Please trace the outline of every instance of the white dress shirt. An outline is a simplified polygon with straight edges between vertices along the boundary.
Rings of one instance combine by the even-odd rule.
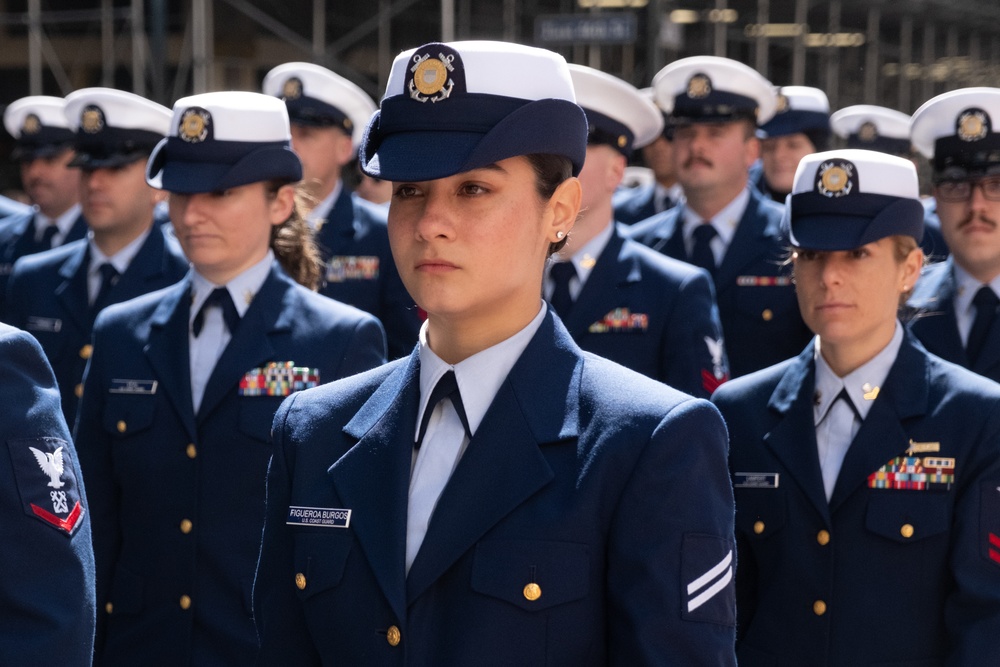
[[[831,497],[846,454],[863,421],[867,416],[896,358],[903,339],[903,328],[897,320],[893,336],[888,344],[868,362],[841,378],[830,367],[822,356],[819,337],[815,339],[814,361],[816,370],[814,402],[814,419],[818,454],[827,500]],[[844,405],[843,400],[837,400],[844,388],[854,407]]]
[[[433,352],[428,341],[427,322],[421,328],[419,342],[420,372],[420,400],[415,427],[417,438],[430,395],[442,376],[449,371],[454,371],[471,433],[475,434],[496,394],[542,322],[548,309],[543,301],[538,313],[528,325],[509,338],[454,365],[450,365]],[[469,443],[464,427],[451,401],[442,400],[434,407],[421,446],[413,452],[407,512],[406,569],[407,574],[422,543],[439,497]]]
[[[716,266],[721,266],[723,259],[750,200],[750,190],[746,187],[740,194],[709,220],[717,233],[710,243]],[[692,254],[695,242],[693,234],[695,228],[706,221],[686,205],[682,210],[681,219],[683,223],[683,234],[686,252],[689,258]]]
[[[221,309],[213,307],[206,310],[200,335],[195,337],[192,325],[195,318],[209,296],[219,285],[214,284],[194,270],[191,274],[192,289],[189,328],[190,372],[194,413],[199,410],[207,383],[216,364],[233,336],[226,326]],[[272,251],[268,250],[267,256],[230,281],[225,285],[241,319],[247,311],[253,299],[267,278],[275,259]]]

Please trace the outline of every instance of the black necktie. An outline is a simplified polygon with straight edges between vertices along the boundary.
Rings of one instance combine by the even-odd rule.
[[[989,286],[984,285],[978,290],[973,299],[973,303],[976,308],[976,315],[968,339],[966,347],[967,355],[971,364],[975,363],[980,355],[986,342],[990,329],[996,316],[997,308],[1000,304],[1000,300]]]
[[[714,277],[716,272],[716,265],[715,258],[709,243],[719,234],[713,225],[706,221],[695,227],[693,231],[693,237],[694,241],[691,258],[691,263],[705,269]]]
[[[846,387],[842,388],[834,402],[837,400],[843,400],[851,410],[856,418],[860,421],[862,420],[860,413],[848,393]]]
[[[573,300],[570,293],[570,280],[577,276],[574,264],[570,261],[554,263],[550,269],[550,276],[554,284],[554,288],[550,302],[558,315],[565,321],[573,307]]]
[[[199,336],[203,326],[206,309],[212,306],[219,307],[222,311],[223,319],[231,335],[234,334],[239,323],[240,317],[227,288],[223,287],[215,288],[208,297],[195,317],[192,324],[192,330],[195,337]]]
[[[468,436],[471,441],[471,431],[459,390],[456,377],[454,371],[447,371],[440,379],[432,391],[423,414],[417,440],[416,447],[419,448],[426,432],[431,415],[439,402],[445,399],[450,399]]]
[[[39,252],[53,248],[53,242],[54,236],[59,232],[57,225],[53,223],[49,223],[43,232],[42,240],[37,245]]]
[[[105,262],[98,267],[101,277],[101,283],[92,307],[95,313],[108,305],[108,300],[110,291],[114,285],[118,283],[119,273],[111,263]]]

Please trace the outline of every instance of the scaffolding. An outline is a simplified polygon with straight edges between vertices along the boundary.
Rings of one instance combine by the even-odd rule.
[[[307,60],[330,67],[378,97],[394,56],[399,49],[434,39],[492,38],[531,43],[559,50],[568,60],[597,66],[643,87],[663,64],[679,57],[703,52],[744,60],[777,84],[812,84],[825,89],[834,107],[868,102],[910,111],[929,97],[952,88],[1000,83],[1000,8],[960,1],[920,0],[891,4],[884,0],[538,0],[503,0],[493,3],[475,3],[471,0],[378,0],[363,7],[325,0],[285,0],[285,21],[275,15],[276,2],[241,0],[187,0],[181,5],[160,0],[94,0],[88,9],[82,3],[0,0],[0,72],[15,83],[0,87],[0,105],[27,94],[65,94],[89,84],[125,88],[168,105],[182,95],[220,89],[258,90],[261,73],[282,61]],[[537,22],[553,17],[582,16],[592,19],[629,14],[639,30],[623,43],[538,44]],[[87,24],[86,31],[61,29]]]

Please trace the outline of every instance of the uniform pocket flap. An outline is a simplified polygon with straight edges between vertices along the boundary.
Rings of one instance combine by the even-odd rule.
[[[473,563],[472,587],[476,592],[500,599],[526,610],[539,610],[583,598],[588,592],[590,574],[589,549],[587,545],[564,542],[525,540],[490,540],[477,545]]]
[[[770,536],[783,528],[786,522],[786,516],[785,495],[782,489],[775,488],[734,488],[737,510],[735,519],[737,532],[765,538]]]
[[[949,531],[951,511],[950,495],[924,491],[912,491],[880,490],[873,493],[868,505],[866,517],[866,526],[869,531],[893,541],[903,543],[914,542]]]
[[[346,534],[334,535],[324,528],[324,533],[301,533],[295,536],[295,549],[294,562],[295,566],[294,583],[301,599],[306,599],[316,594],[337,586],[341,581],[353,541],[352,537]]]
[[[156,400],[154,394],[119,394],[109,393],[104,404],[102,422],[104,429],[110,433],[121,436],[127,436],[147,430],[153,423],[155,414]]]

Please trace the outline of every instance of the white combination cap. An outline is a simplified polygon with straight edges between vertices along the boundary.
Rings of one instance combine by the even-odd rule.
[[[364,90],[349,80],[322,66],[304,62],[291,62],[274,67],[264,78],[262,88],[264,94],[278,97],[285,101],[291,123],[303,125],[338,127],[352,137],[355,148],[359,145],[368,121],[377,108],[376,104]]]
[[[661,108],[668,110],[679,123],[722,122],[746,118],[760,124],[767,122],[774,115],[777,105],[777,95],[772,84],[753,68],[734,60],[715,56],[694,56],[675,61],[662,69],[654,76],[653,85],[657,102]]]
[[[628,157],[634,148],[641,148],[651,143],[662,133],[664,125],[663,115],[649,97],[625,81],[595,69],[570,63],[569,68],[578,104],[584,109],[588,123],[588,142],[611,145]]]

